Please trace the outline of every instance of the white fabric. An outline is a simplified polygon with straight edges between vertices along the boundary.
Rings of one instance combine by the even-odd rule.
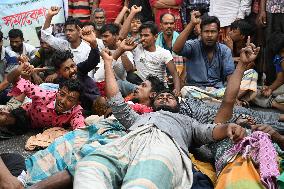
[[[252,0],[210,0],[210,4],[209,13],[210,16],[215,16],[219,18],[221,26],[222,27],[228,26],[238,18],[243,19],[244,19],[244,17],[249,15],[251,11],[251,8]]]
[[[134,60],[136,67],[138,76],[143,80],[146,80],[147,76],[151,74],[151,75],[156,76],[162,81],[165,81],[166,73],[166,66],[173,58],[172,54],[168,50],[164,49],[159,46],[156,46],[156,51],[152,52],[150,52],[144,49],[140,43],[132,52],[133,52]]]
[[[70,50],[73,54],[73,61],[77,64],[84,61],[88,58],[91,48],[88,43],[83,40],[81,42],[79,46],[75,49],[72,48],[70,43],[66,40],[65,39],[57,38],[52,35],[52,27],[50,27],[44,30],[41,30],[41,36],[42,40],[49,44],[52,47],[57,50],[66,51],[66,50]]]
[[[29,59],[33,59],[37,50],[34,46],[27,43],[23,43],[23,50],[22,54],[27,56]],[[7,46],[6,48],[8,51],[12,51],[16,53],[15,54],[17,55],[17,57],[21,55],[21,54],[12,50],[11,46]]]
[[[125,80],[127,75],[126,71],[121,60],[121,57],[119,57],[116,61],[114,60],[112,64],[113,68],[116,78],[121,80]],[[95,73],[94,75],[94,79],[98,82],[101,82],[105,80],[105,76],[104,63],[102,62],[101,61],[98,65],[99,68],[98,69]],[[133,56],[131,52],[127,51],[125,53],[128,58],[132,64],[134,64],[133,60]],[[112,53],[116,50],[111,50],[111,54]]]

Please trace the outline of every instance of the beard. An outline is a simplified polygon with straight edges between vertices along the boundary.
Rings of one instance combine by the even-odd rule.
[[[154,111],[160,111],[158,110],[168,111],[174,113],[179,113],[179,108],[180,110],[179,106],[180,105],[178,105],[174,107],[173,107],[166,105],[160,105],[158,106],[154,105],[153,107]]]

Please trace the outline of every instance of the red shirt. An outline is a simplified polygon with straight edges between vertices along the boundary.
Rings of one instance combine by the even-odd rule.
[[[106,16],[106,22],[109,23],[113,23],[120,12],[123,6],[123,2],[125,1],[119,0],[100,0],[99,7],[103,9],[104,9]]]
[[[51,91],[45,90],[36,85],[32,84],[31,82],[24,79],[20,79],[14,86],[10,92],[10,95],[17,96],[23,93],[28,97],[32,99],[32,102],[22,105],[22,108],[27,111],[27,113],[31,120],[31,128],[35,128],[58,127],[62,127],[66,125],[70,125],[72,129],[82,128],[85,127],[84,118],[82,114],[82,107],[79,105],[74,106],[71,110],[65,113],[58,115],[55,110],[55,103],[57,91]]]

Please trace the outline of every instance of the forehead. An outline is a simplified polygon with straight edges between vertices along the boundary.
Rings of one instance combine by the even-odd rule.
[[[69,67],[75,65],[76,65],[74,61],[70,58],[68,59],[61,64],[60,68],[64,68]]]
[[[165,15],[164,15],[162,19],[162,23],[167,22],[174,22],[174,17],[172,15],[168,14],[167,14]]]
[[[97,17],[104,17],[104,12],[95,12],[94,16]]]
[[[204,25],[202,29],[203,30],[207,30],[211,31],[214,30],[214,31],[218,30],[218,27],[216,23],[212,23],[210,24]]]
[[[59,92],[61,93],[65,93],[66,95],[74,98],[78,98],[80,94],[78,91],[70,91],[66,86],[62,86],[64,87],[60,88]]]
[[[102,32],[102,36],[108,36],[113,34],[109,32],[111,31],[107,31],[103,33]]]
[[[145,81],[141,83],[141,86],[145,86],[151,88],[152,86],[151,87],[151,82],[149,80],[145,80]]]
[[[135,18],[130,22],[137,22],[142,23],[140,19],[136,18]]]
[[[10,41],[20,41],[24,40],[20,37],[15,37],[17,38],[9,38]]]
[[[68,30],[75,30],[76,28],[75,24],[69,24],[71,25],[66,25],[65,29]]]
[[[162,93],[161,93],[156,96],[159,97],[171,97],[175,98],[175,96],[173,94],[166,92]]]
[[[150,28],[145,28],[141,30],[141,35],[147,35],[145,34],[149,35],[153,35],[151,32]]]

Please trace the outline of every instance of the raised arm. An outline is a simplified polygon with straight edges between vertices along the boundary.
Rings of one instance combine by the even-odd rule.
[[[173,51],[178,54],[178,53],[182,51],[183,48],[186,41],[187,41],[188,37],[192,32],[195,26],[201,22],[200,17],[201,15],[199,11],[193,11],[191,14],[191,20],[190,22],[180,34],[176,40],[173,46]]]
[[[239,64],[238,62],[237,67],[234,72],[230,77],[228,81],[227,87],[225,91],[225,94],[220,107],[215,118],[214,122],[217,123],[224,123],[228,121],[232,116],[233,110],[234,105],[236,101],[240,87],[241,81],[245,70],[251,66],[256,58],[259,52],[260,48],[256,48],[254,44],[250,43],[250,38],[248,38],[247,46],[241,50],[240,59]]]
[[[127,36],[130,29],[131,23],[131,22],[136,14],[140,12],[141,12],[142,8],[141,6],[139,7],[138,7],[135,5],[134,4],[131,8],[129,16],[127,17],[119,33],[119,38],[121,39],[125,39]]]
[[[122,22],[124,17],[127,12],[128,11],[129,11],[128,7],[126,6],[124,6],[116,18],[114,22],[116,24],[120,25]]]
[[[48,11],[44,25],[41,31],[41,39],[47,43],[52,47],[55,49],[60,50],[68,50],[68,46],[69,42],[65,40],[58,38],[54,37],[52,34],[52,29],[50,26],[53,16],[57,15],[59,12],[61,8],[60,7],[52,6]]]
[[[131,109],[127,103],[125,103],[120,92],[119,93],[119,89],[115,76],[112,66],[113,58],[106,50],[102,50],[104,51],[101,51],[101,55],[104,61],[105,77],[105,88],[107,99],[108,97],[108,102],[112,109],[113,114],[126,129],[130,128],[139,116],[135,111]]]

